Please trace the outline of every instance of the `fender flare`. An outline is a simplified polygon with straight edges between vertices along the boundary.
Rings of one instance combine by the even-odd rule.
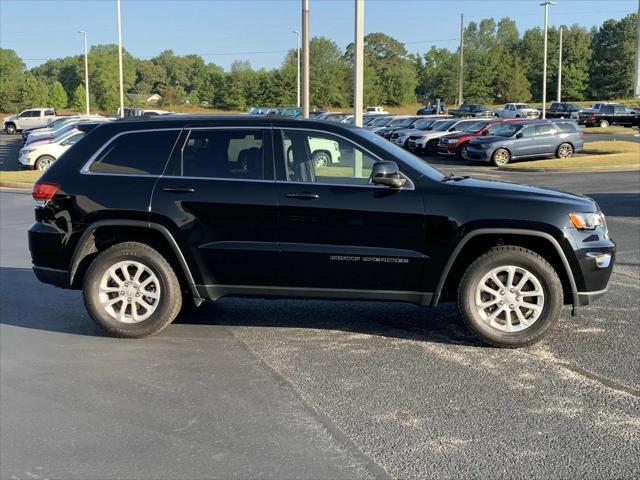
[[[438,302],[447,277],[456,259],[461,251],[468,242],[475,237],[484,235],[507,234],[528,236],[542,238],[550,242],[555,249],[559,256],[563,265],[570,284],[574,309],[578,304],[578,292],[573,273],[565,253],[559,243],[552,235],[540,231],[524,229],[502,228],[481,228],[467,233],[459,242],[450,256],[440,276],[432,302],[432,306],[436,306]]]
[[[100,220],[91,224],[84,230],[75,248],[71,259],[68,280],[70,286],[72,285],[81,259],[88,253],[87,248],[89,238],[98,228],[107,226],[138,227],[146,228],[160,232],[167,241],[174,252],[187,281],[190,290],[194,298],[199,299],[201,298],[197,291],[194,280],[189,267],[183,254],[177,242],[174,237],[168,229],[162,225],[151,222],[139,220]]]

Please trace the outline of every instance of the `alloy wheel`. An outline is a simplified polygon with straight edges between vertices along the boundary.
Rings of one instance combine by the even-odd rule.
[[[475,300],[476,310],[481,319],[490,327],[503,332],[518,332],[530,328],[540,317],[543,311],[545,302],[545,296],[541,281],[530,271],[520,266],[504,265],[493,269],[483,276],[476,286],[475,293]]]
[[[504,149],[500,149],[494,153],[494,160],[496,165],[501,166],[508,164],[510,159],[509,157],[509,153],[505,150]]]
[[[315,167],[327,167],[329,164],[329,159],[327,155],[327,154],[322,153],[315,155]]]
[[[109,316],[120,322],[130,324],[142,322],[151,316],[156,310],[160,302],[161,295],[160,282],[155,273],[148,266],[136,261],[120,261],[107,269],[102,276],[99,287],[99,299],[100,303]]]
[[[559,147],[558,152],[558,156],[561,158],[568,158],[572,156],[573,152],[573,148],[568,144],[563,144]]]

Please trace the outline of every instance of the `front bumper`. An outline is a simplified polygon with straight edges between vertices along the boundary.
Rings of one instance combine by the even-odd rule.
[[[21,153],[18,158],[18,162],[20,163],[22,168],[31,169],[35,168],[34,167],[35,162],[35,158],[33,157],[30,158],[28,152],[27,154],[23,153]]]
[[[438,152],[440,155],[444,155],[451,156],[456,155],[460,144],[458,143],[451,144],[447,143],[439,143],[438,146]]]
[[[469,160],[488,162],[490,161],[493,150],[491,149],[485,149],[475,148],[471,146],[467,145],[463,151],[463,155],[464,159]]]

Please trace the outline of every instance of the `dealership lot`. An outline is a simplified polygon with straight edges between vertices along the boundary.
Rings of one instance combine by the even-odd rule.
[[[432,310],[404,304],[382,303],[275,301],[228,299],[184,315],[158,336],[134,342],[103,337],[85,313],[80,293],[60,290],[37,282],[31,271],[25,232],[33,216],[30,195],[5,190],[0,193],[0,289],[1,478],[51,478],[256,477],[279,478],[387,477],[408,478],[457,477],[633,477],[640,468],[640,303],[640,177],[639,173],[559,174],[505,172],[452,160],[436,160],[442,170],[541,185],[589,195],[600,203],[619,249],[609,295],[574,318],[567,309],[561,322],[541,344],[513,352],[483,347],[460,327],[454,307]],[[1,135],[0,154],[3,169],[13,165],[18,139]]]

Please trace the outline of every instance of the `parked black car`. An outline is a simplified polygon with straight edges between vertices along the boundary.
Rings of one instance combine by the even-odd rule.
[[[588,127],[596,127],[606,128],[612,125],[617,125],[627,127],[640,126],[640,111],[622,105],[612,104],[610,105],[603,105],[598,111],[585,111],[578,114],[578,122]]]
[[[447,112],[451,115],[455,117],[484,117],[488,118],[494,116],[493,111],[485,106],[480,104],[472,104],[464,103],[457,109],[451,109]]]
[[[567,102],[555,102],[551,104],[550,108],[545,111],[546,118],[550,119],[557,118],[572,118],[576,119],[579,113],[586,110],[575,103]]]
[[[443,175],[418,158],[367,130],[336,123],[258,116],[171,116],[117,121],[97,127],[59,158],[34,185],[35,221],[28,231],[34,272],[41,281],[62,287],[83,290],[85,304],[92,318],[113,336],[140,337],[156,333],[174,320],[184,302],[214,301],[224,296],[292,297],[400,301],[432,306],[456,298],[462,318],[479,337],[492,345],[516,347],[538,340],[560,316],[562,303],[584,306],[605,293],[613,265],[615,247],[597,204],[589,198],[542,188]],[[313,144],[335,143],[341,151],[340,167],[318,167],[313,163]]]

